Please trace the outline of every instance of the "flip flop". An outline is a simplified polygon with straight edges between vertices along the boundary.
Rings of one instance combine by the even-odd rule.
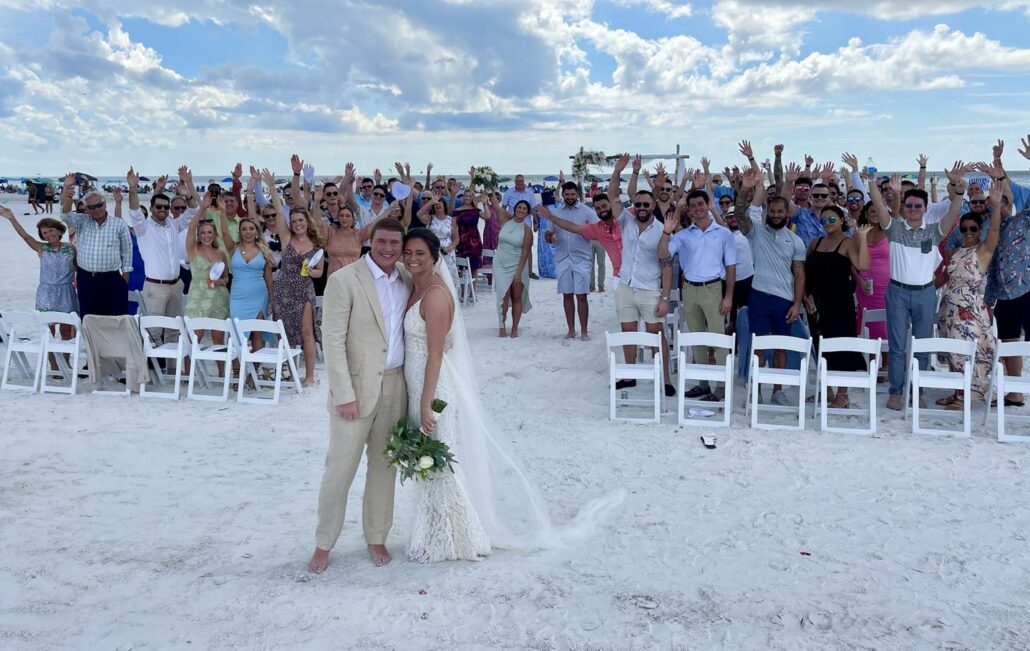
[[[709,436],[701,435],[700,439],[703,445],[707,449],[716,449],[717,438],[713,436]]]

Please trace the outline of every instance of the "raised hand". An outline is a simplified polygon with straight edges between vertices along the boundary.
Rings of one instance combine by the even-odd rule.
[[[902,183],[901,174],[895,173],[891,175],[889,183],[889,187],[896,193],[900,194],[902,190]]]
[[[814,158],[810,155],[805,153],[804,160],[806,167],[810,167],[814,162]]]
[[[137,187],[139,183],[139,173],[136,172],[132,166],[126,175],[126,179],[128,186],[132,189]]]
[[[671,215],[666,216],[663,229],[665,234],[671,235],[679,225],[679,211],[672,211]]]
[[[928,162],[928,157],[924,154],[920,153],[917,157],[917,162],[921,169],[926,167]]]
[[[781,156],[783,152],[784,148],[784,145],[780,144],[776,144],[778,145],[774,145],[774,155],[777,156]]]
[[[434,163],[431,162],[427,163],[426,173],[428,177],[430,175],[433,168],[433,164]]]
[[[1021,139],[1022,148],[1017,150],[1025,159],[1030,159],[1030,134],[1025,138]]]
[[[191,170],[187,166],[183,165],[178,168],[178,172],[179,176],[181,182],[186,183],[192,183],[193,177]]]
[[[1004,140],[998,139],[996,144],[992,148],[992,152],[994,160],[1000,160],[1002,156],[1004,149]]]
[[[785,171],[785,181],[788,183],[792,183],[800,177],[801,173],[801,168],[795,163],[789,163]]]
[[[868,234],[872,229],[872,225],[868,224],[857,227],[857,232],[860,239],[867,239]]]
[[[157,194],[163,192],[164,188],[167,183],[168,179],[168,175],[161,175],[157,180],[154,187],[154,193]]]
[[[630,161],[630,155],[627,153],[622,153],[616,160],[614,164],[614,170],[620,174],[626,167]]]
[[[273,194],[276,193],[275,176],[272,172],[266,168],[261,171],[261,179],[263,183]]]
[[[256,183],[260,182],[261,178],[260,173],[256,167],[250,164],[249,169],[250,182],[254,185],[250,186],[253,187]]]
[[[816,179],[820,178],[821,173],[822,169],[821,165],[817,164],[812,167],[811,172],[811,176]]]
[[[828,161],[823,165],[821,177],[824,181],[828,181],[833,178],[834,172],[834,165],[832,161]]]
[[[0,206],[0,216],[5,218],[12,222],[16,221],[15,220],[15,215],[11,209],[5,206]]]
[[[705,175],[708,175],[710,172],[710,161],[707,157],[703,156],[701,159],[701,164]]]
[[[705,181],[704,175],[701,170],[695,170],[693,177],[693,188],[703,188]]]
[[[64,188],[69,188],[75,185],[76,175],[75,173],[69,173],[65,176],[64,183]]]
[[[324,188],[322,184],[316,186],[314,193],[314,204],[317,208],[322,201]]]
[[[740,153],[746,157],[746,159],[750,161],[753,157],[753,150],[750,142],[746,140],[742,140],[739,144]]]
[[[846,152],[841,155],[841,161],[847,165],[850,166],[853,172],[859,172],[859,163],[857,155],[847,152]]]
[[[375,168],[373,176],[375,185],[380,185],[382,182],[382,174],[379,168]]]
[[[1003,185],[1002,181],[996,179],[991,182],[989,190],[989,197],[991,204],[996,210],[1001,204]]]
[[[355,178],[355,165],[351,162],[347,162],[345,166],[345,173],[344,175],[345,179],[348,183],[352,183]]]
[[[469,171],[469,175],[470,179],[472,179],[474,178],[476,174],[476,170],[475,166],[470,166]],[[470,186],[471,186],[472,181],[470,180]]]
[[[231,176],[233,179],[237,180],[241,177],[243,172],[243,168],[242,163],[238,162],[234,167],[232,171]]]
[[[642,164],[642,156],[638,154],[638,155],[634,156],[632,162],[632,172],[636,174],[640,172]]]
[[[758,184],[763,182],[762,172],[753,168],[748,168],[743,172],[742,187],[745,189],[754,189]]]
[[[945,170],[945,173],[950,182],[957,185],[962,179],[963,175],[973,167],[968,165],[960,160],[955,162],[951,170]]]
[[[119,204],[123,201],[123,197],[121,189],[119,187],[115,187],[112,192],[112,198],[114,202]]]
[[[660,189],[665,186],[664,185],[667,179],[667,174],[662,163],[658,163],[656,166],[656,171],[654,187]]]
[[[290,159],[292,170],[295,175],[300,175],[303,169],[304,164],[302,159],[297,154],[293,154]]]

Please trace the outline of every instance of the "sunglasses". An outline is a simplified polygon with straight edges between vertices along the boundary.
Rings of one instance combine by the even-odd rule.
[[[639,208],[649,208],[653,205],[652,204],[648,202],[634,202],[634,207]]]
[[[375,192],[371,195],[374,197],[381,198],[385,198],[386,195],[383,193],[379,192]]]
[[[924,208],[923,204],[905,203],[903,207],[907,210],[919,210]]]
[[[339,195],[339,192],[325,192],[324,195],[326,197],[335,197]]]
[[[986,204],[986,200],[971,200],[968,202],[972,205],[982,205]]]
[[[719,203],[722,204],[728,204],[726,205],[732,204],[732,201],[727,199],[725,200],[720,200]]]
[[[171,209],[173,211],[181,212],[186,210],[188,206],[182,205],[178,205],[176,206],[172,206]]]
[[[826,224],[835,224],[838,219],[836,216],[829,216],[825,217],[820,217],[820,223],[825,225]]]
[[[672,192],[672,188],[671,188],[665,187],[667,188],[663,188],[659,191],[666,193],[668,193]]]
[[[814,193],[810,195],[813,198],[828,198],[830,195],[827,193]]]
[[[960,227],[960,233],[977,233],[980,229],[979,227],[974,225],[975,226],[967,226],[969,227],[964,226]]]
[[[88,204],[84,205],[85,208],[89,210],[96,210],[104,207],[106,203],[100,202],[102,203]]]
[[[862,197],[850,197],[846,199],[848,203],[860,203],[864,200],[863,199]]]
[[[375,186],[370,184],[368,185],[362,185],[360,186],[362,190],[365,190],[370,189],[374,187]]]
[[[262,215],[263,218],[267,219],[272,218],[274,218],[278,215],[275,213],[267,213]]]
[[[156,210],[167,210],[171,207],[170,206],[169,204],[155,204],[151,207]]]

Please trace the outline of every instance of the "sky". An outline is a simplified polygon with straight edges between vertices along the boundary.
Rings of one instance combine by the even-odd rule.
[[[619,0],[396,0],[380,2],[303,0],[263,5],[238,0],[180,0],[172,4],[119,0],[0,0],[0,176],[57,175],[74,169],[100,176],[123,174],[130,166],[154,176],[187,164],[200,174],[224,174],[238,161],[286,174],[290,154],[299,153],[321,175],[338,175],[349,160],[363,173],[401,161],[451,175],[485,164],[502,173],[548,174],[571,169],[569,157],[579,149],[666,155],[679,144],[693,166],[705,155],[718,167],[743,163],[736,142],[749,138],[760,160],[771,156],[773,144],[784,143],[786,160],[838,161],[845,150],[875,161],[880,169],[912,170],[918,153],[928,154],[932,170],[956,160],[986,160],[997,137],[1006,140],[1006,164],[1026,169],[1017,147],[1030,128],[1030,0],[925,0],[854,2]]]

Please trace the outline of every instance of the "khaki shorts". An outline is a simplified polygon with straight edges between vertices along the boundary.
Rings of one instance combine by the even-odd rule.
[[[665,320],[654,313],[660,300],[661,290],[652,290],[634,289],[620,283],[615,292],[615,300],[618,319],[620,323],[635,322],[642,320],[646,323],[660,323]]]

